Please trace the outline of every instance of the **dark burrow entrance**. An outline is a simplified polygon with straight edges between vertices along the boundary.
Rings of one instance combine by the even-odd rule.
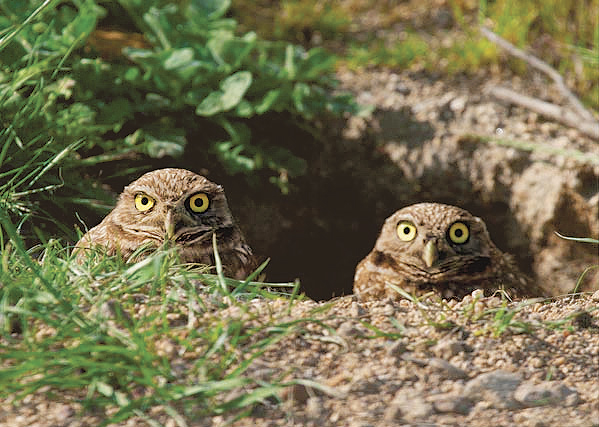
[[[397,142],[383,142],[376,136],[366,136],[358,141],[339,140],[340,131],[333,129],[326,143],[307,144],[318,149],[308,155],[308,173],[294,181],[294,191],[285,196],[272,189],[250,190],[223,177],[232,208],[257,253],[272,258],[266,274],[270,282],[300,280],[303,291],[311,298],[319,300],[352,293],[355,266],[372,248],[385,218],[402,207],[418,202],[429,201],[457,205],[482,218],[486,223],[492,239],[499,248],[513,255],[523,272],[547,283],[548,294],[557,294],[575,283],[579,274],[597,259],[597,245],[580,246],[556,238],[554,231],[581,236],[592,235],[592,216],[581,202],[584,198],[574,190],[551,183],[546,187],[544,174],[555,174],[554,169],[537,168],[527,153],[518,153],[465,138],[449,140],[443,145],[434,140],[432,125],[415,121],[407,111],[392,112]],[[581,190],[595,186],[594,172],[583,168],[579,175]],[[586,279],[586,287],[592,287],[593,276]]]

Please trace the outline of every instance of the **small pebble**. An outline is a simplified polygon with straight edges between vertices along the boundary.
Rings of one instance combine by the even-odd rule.
[[[306,414],[311,418],[316,419],[321,418],[324,412],[324,408],[322,398],[314,396],[315,397],[309,397],[306,402],[305,409]]]
[[[463,379],[468,378],[468,373],[452,364],[443,359],[439,358],[431,358],[429,361],[429,365],[449,379]]]

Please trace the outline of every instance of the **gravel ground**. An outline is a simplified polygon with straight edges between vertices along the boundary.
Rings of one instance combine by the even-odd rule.
[[[388,300],[365,302],[349,295],[323,304],[307,300],[294,303],[290,311],[288,301],[252,300],[247,311],[234,307],[219,312],[209,311],[204,315],[243,319],[248,329],[270,319],[282,322],[306,318],[305,327],[297,329],[253,362],[246,374],[253,379],[300,378],[313,381],[323,386],[295,385],[284,389],[279,400],[269,399],[255,408],[249,417],[236,421],[229,415],[187,420],[190,426],[221,426],[231,422],[233,426],[474,426],[599,426],[599,292],[547,301],[538,300],[516,301],[508,305],[498,297],[484,297],[476,291],[461,301],[445,301],[433,296],[420,302]],[[6,402],[0,403],[0,425],[8,427],[93,426],[101,421],[95,414],[83,413],[74,395],[52,395],[36,394],[15,407]],[[176,426],[175,422],[157,406],[150,413],[166,426]],[[150,425],[139,417],[118,425],[143,426]],[[176,355],[177,349],[169,348],[169,352]],[[510,320],[502,325],[501,318]]]

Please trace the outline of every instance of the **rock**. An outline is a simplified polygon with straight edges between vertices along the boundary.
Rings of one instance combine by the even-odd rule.
[[[351,303],[351,306],[349,311],[349,315],[352,317],[358,318],[363,316],[367,314],[367,312],[362,305],[355,301]]]
[[[357,336],[361,334],[361,332],[352,321],[346,321],[341,324],[337,330],[337,334],[342,337],[353,337]]]
[[[390,356],[394,357],[398,357],[405,353],[407,350],[407,345],[402,341],[398,340],[391,343],[387,348],[387,354]]]
[[[431,358],[429,361],[429,366],[433,368],[444,376],[449,379],[463,379],[468,378],[468,373],[452,364],[443,359],[439,358]]]
[[[322,398],[314,396],[315,397],[309,397],[306,402],[305,409],[306,415],[310,418],[314,419],[318,419],[322,417],[325,412]]]
[[[402,414],[400,406],[396,404],[391,403],[386,409],[383,417],[386,422],[391,423],[401,421],[402,417]]]
[[[515,409],[521,405],[514,399],[514,393],[522,381],[520,375],[502,370],[497,370],[479,375],[467,383],[464,390],[464,395],[475,401],[488,401],[493,407],[503,409]]]
[[[55,408],[55,414],[57,419],[65,421],[69,418],[73,417],[76,413],[73,407],[69,405],[65,404],[58,404]]]
[[[99,311],[91,310],[92,313],[99,313],[99,315],[106,319],[121,321],[123,321],[127,324],[131,324],[132,320],[130,313],[124,309],[121,303],[115,299],[110,299],[103,303],[100,308]]]
[[[468,100],[469,99],[465,96],[459,96],[450,101],[449,106],[451,110],[455,113],[461,113],[463,112],[465,107]]]
[[[466,351],[466,346],[464,341],[451,339],[444,339],[439,341],[436,345],[431,348],[432,351],[436,356],[447,360],[461,352]]]
[[[582,329],[593,328],[597,327],[594,322],[594,318],[588,311],[584,310],[578,310],[573,313],[572,324],[577,327]]]
[[[524,406],[528,407],[537,406],[553,405],[568,406],[575,406],[579,401],[578,393],[575,389],[571,389],[565,385],[559,382],[552,381],[538,384],[534,384],[527,382],[520,385],[514,393],[514,398]]]
[[[457,413],[465,415],[469,413],[474,404],[474,402],[469,398],[460,394],[454,393],[443,393],[441,394],[434,395],[429,398],[429,402],[431,402],[435,411],[441,413]]]
[[[362,394],[374,394],[379,393],[381,388],[383,384],[379,380],[375,379],[370,379],[364,378],[356,381],[352,383],[351,390],[352,392],[356,392]]]
[[[350,427],[376,427],[372,424],[363,422],[364,421],[355,420],[351,420],[349,425],[347,426]]]
[[[395,395],[390,405],[385,412],[385,421],[397,421],[401,419],[412,421],[422,420],[428,417],[434,412],[432,404],[428,402],[421,396],[417,394],[414,394],[413,390],[400,389]]]

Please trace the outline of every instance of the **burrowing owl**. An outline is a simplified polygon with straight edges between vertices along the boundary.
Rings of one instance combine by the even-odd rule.
[[[214,265],[214,258],[212,236],[216,232],[219,252],[226,276],[242,279],[246,277],[254,266],[254,259],[251,248],[247,245],[229,210],[223,188],[204,177],[183,169],[168,168],[153,171],[145,174],[124,188],[118,199],[116,206],[99,224],[88,231],[75,246],[79,257],[85,248],[105,247],[108,254],[121,254],[126,260],[141,246],[159,247],[167,240],[173,241],[178,249],[181,262]]]
[[[446,298],[461,298],[476,289],[488,291],[503,289],[513,296],[541,296],[542,292],[533,282],[520,272],[510,256],[501,252],[492,242],[484,222],[461,208],[437,203],[421,203],[406,207],[396,212],[386,220],[374,248],[357,266],[354,281],[354,292],[363,298],[400,297],[399,293],[387,285],[394,285],[410,293],[418,295],[434,290]]]

